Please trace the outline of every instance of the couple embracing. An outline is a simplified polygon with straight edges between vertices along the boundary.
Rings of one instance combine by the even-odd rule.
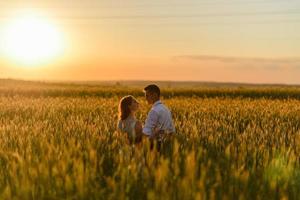
[[[128,138],[130,143],[138,143],[142,141],[143,136],[148,137],[151,141],[156,140],[160,143],[165,136],[175,133],[175,128],[172,119],[171,113],[167,107],[160,101],[160,88],[156,85],[152,84],[144,88],[145,97],[147,101],[152,107],[148,114],[147,118],[143,127],[142,122],[137,119],[135,115],[139,108],[139,104],[137,100],[133,96],[129,95],[122,98],[119,104],[119,112],[118,129],[123,132],[127,133]]]

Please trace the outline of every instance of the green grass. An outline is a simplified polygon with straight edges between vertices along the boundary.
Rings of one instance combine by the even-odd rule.
[[[226,199],[279,199],[284,198],[297,199],[300,194],[300,112],[299,89],[295,87],[272,87],[218,88],[214,87],[182,88],[163,88],[164,102],[172,111],[177,133],[174,138],[164,144],[161,153],[150,151],[148,140],[136,147],[128,145],[124,134],[116,132],[117,109],[118,101],[122,95],[131,94],[135,95],[141,103],[141,110],[138,114],[139,119],[144,120],[149,109],[142,95],[142,87],[108,85],[110,86],[76,84],[19,82],[5,82],[0,88],[0,199]]]

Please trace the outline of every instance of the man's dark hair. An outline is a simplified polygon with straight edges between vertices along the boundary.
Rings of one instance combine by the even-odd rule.
[[[146,92],[148,92],[158,94],[156,95],[160,96],[160,89],[157,85],[153,84],[151,84],[147,86],[144,88],[145,93]]]

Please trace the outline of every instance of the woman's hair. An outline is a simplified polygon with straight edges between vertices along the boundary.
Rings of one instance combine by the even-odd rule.
[[[129,116],[131,112],[129,107],[135,99],[133,96],[129,95],[124,97],[120,100],[119,107],[119,118],[120,120],[124,120]]]

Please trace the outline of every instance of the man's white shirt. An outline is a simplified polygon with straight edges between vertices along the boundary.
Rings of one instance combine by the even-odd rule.
[[[160,100],[154,103],[151,109],[148,114],[145,124],[144,128],[143,129],[143,133],[149,136],[153,135],[153,131],[159,129],[159,130],[163,130],[168,133],[173,133],[175,132],[175,128],[173,123],[171,113],[168,108],[165,105],[164,106]]]

